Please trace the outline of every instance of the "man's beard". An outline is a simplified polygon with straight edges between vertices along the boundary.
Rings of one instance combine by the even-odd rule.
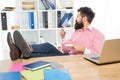
[[[75,26],[75,30],[80,29],[84,28],[83,27],[83,23],[81,22],[82,23],[78,23],[76,20]]]

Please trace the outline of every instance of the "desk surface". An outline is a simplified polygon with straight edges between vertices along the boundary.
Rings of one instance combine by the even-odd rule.
[[[109,64],[105,65],[97,65],[88,61],[83,58],[83,55],[72,55],[68,56],[64,56],[48,57],[39,57],[37,58],[23,59],[12,62],[12,61],[5,60],[7,61],[0,61],[0,71],[8,71],[8,70],[13,63],[19,62],[28,63],[40,60],[49,61],[55,61],[60,63],[63,64],[65,69],[68,69],[72,78],[72,80],[120,80],[120,63]]]

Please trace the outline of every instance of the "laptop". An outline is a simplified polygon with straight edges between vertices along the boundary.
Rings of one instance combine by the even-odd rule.
[[[106,40],[102,49],[102,50],[101,54],[97,55],[85,55],[84,58],[97,64],[103,64],[108,63],[119,62],[120,60],[120,39],[109,39],[111,40]]]

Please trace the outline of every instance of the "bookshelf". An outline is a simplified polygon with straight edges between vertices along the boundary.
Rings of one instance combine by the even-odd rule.
[[[0,22],[1,26],[1,33],[2,31],[1,39],[3,43],[2,44],[2,49],[3,53],[4,53],[8,54],[8,58],[9,56],[9,48],[7,44],[7,33],[10,32],[13,34],[14,30],[19,30],[22,34],[26,41],[31,44],[38,44],[42,42],[41,40],[41,36],[45,42],[49,42],[55,46],[59,46],[61,43],[60,33],[60,29],[63,28],[63,26],[59,26],[61,25],[61,21],[63,17],[66,14],[70,13],[73,15],[68,17],[70,18],[68,19],[66,19],[67,23],[64,27],[65,29],[66,30],[68,34],[66,40],[69,37],[73,30],[74,22],[74,5],[73,7],[74,0],[69,1],[69,2],[65,0],[18,0],[14,0],[13,5],[14,6],[7,6],[4,4],[3,3],[4,7],[0,12],[2,13],[6,13],[7,20],[7,29],[3,30],[2,27],[3,24],[2,23],[3,21]],[[6,9],[6,7],[9,8],[11,9]],[[1,13],[0,15],[1,17]]]

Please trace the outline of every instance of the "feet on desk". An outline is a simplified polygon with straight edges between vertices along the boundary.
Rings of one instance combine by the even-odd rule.
[[[29,44],[28,46],[28,44],[24,39],[19,31],[16,30],[13,35],[14,41],[16,45],[20,50],[24,57],[26,57],[26,58],[30,56],[33,50],[30,46]]]
[[[20,59],[21,54],[20,54],[19,50],[13,42],[10,32],[8,32],[7,36],[7,40],[10,50],[10,57],[12,61],[17,60],[19,57]]]

